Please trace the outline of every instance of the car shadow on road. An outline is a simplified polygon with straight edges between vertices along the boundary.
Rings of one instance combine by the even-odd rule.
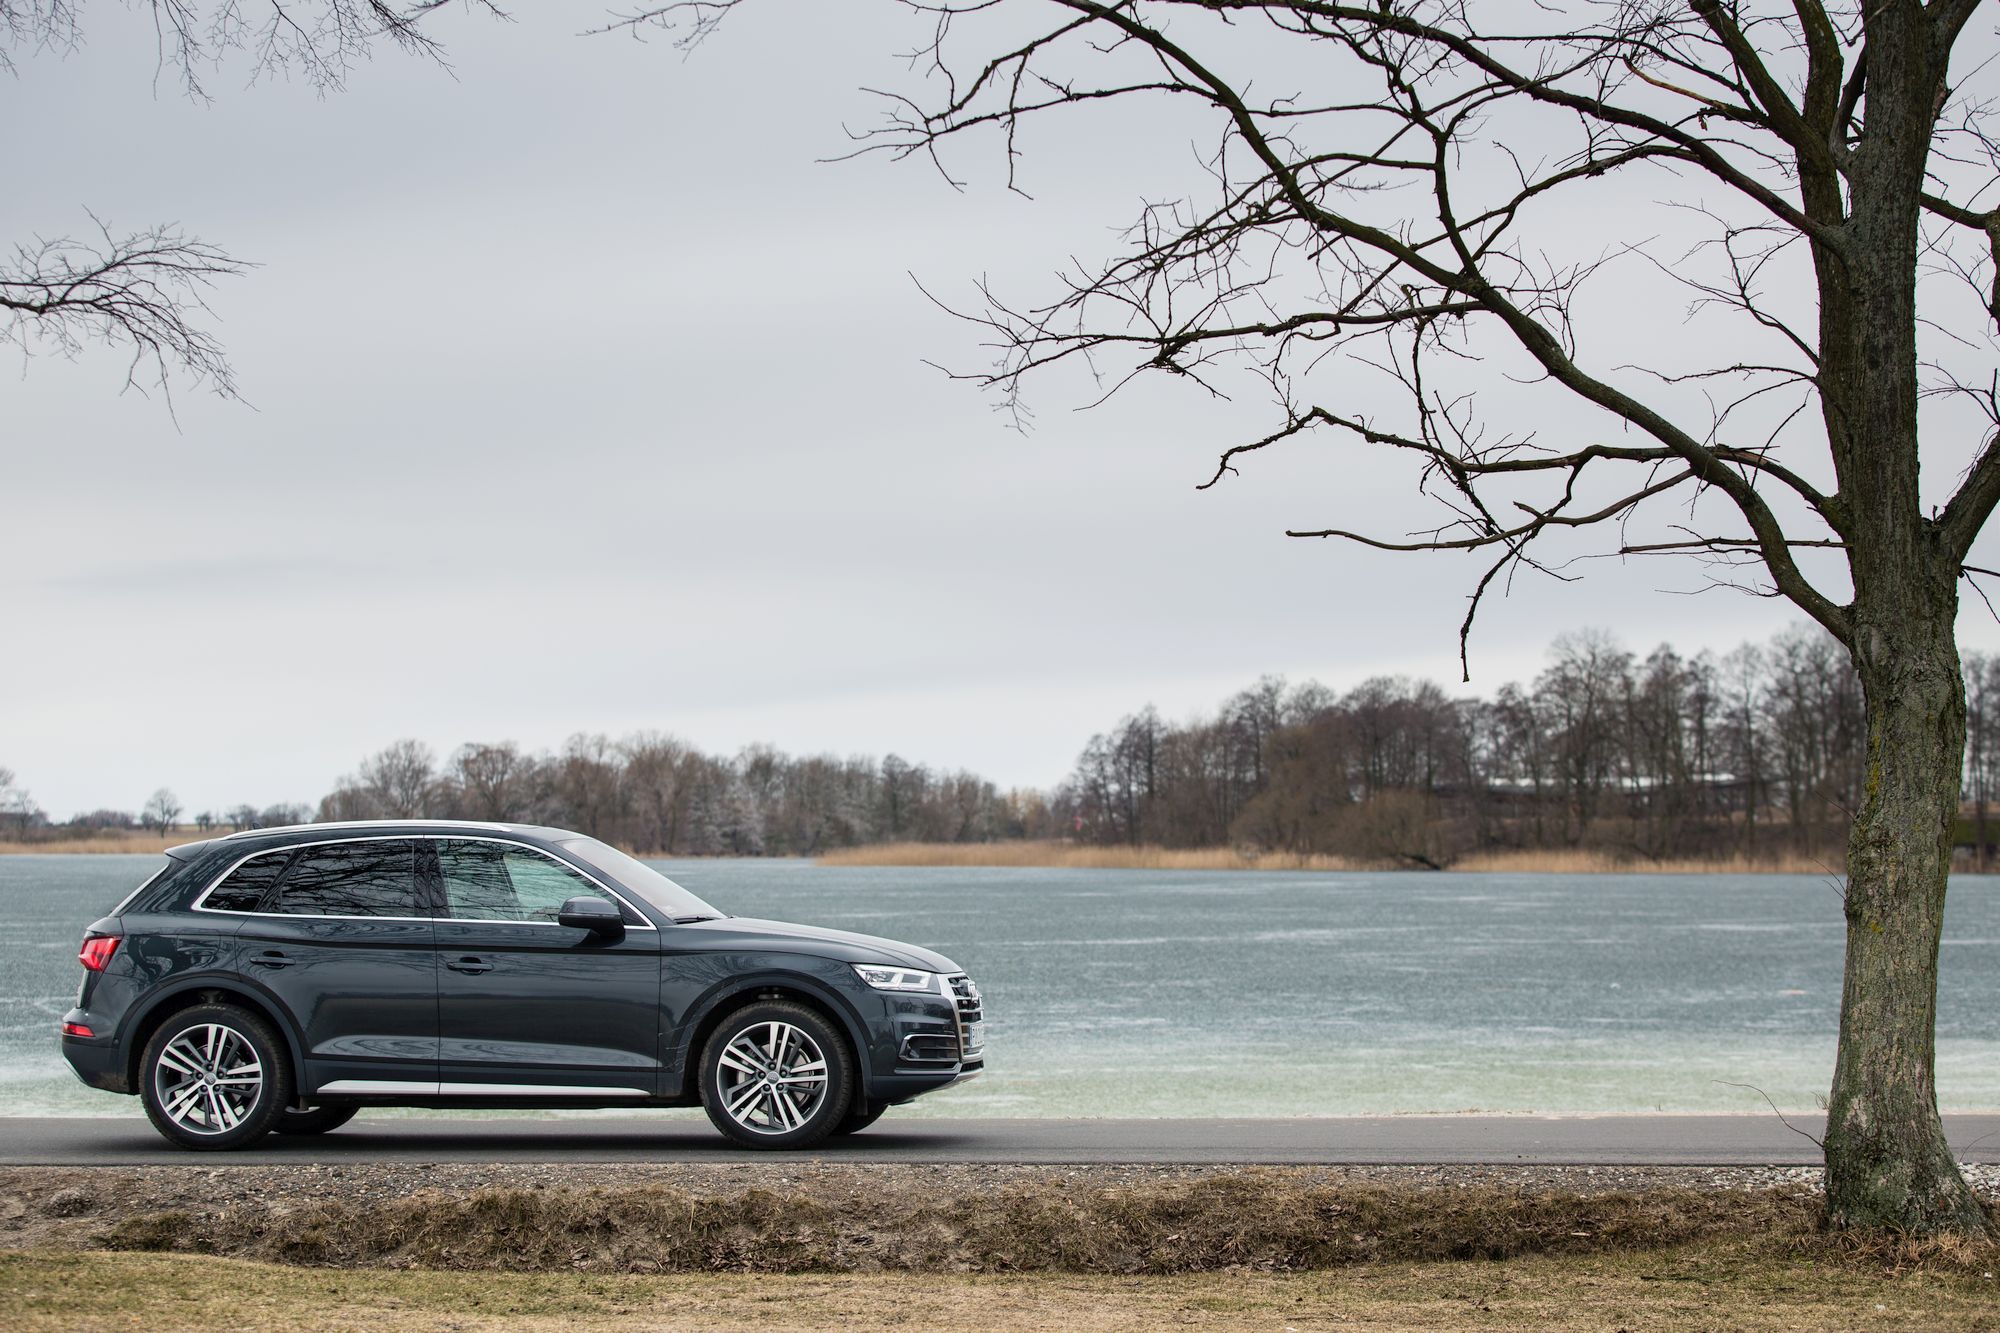
[[[247,1150],[224,1153],[188,1152],[156,1137],[143,1125],[108,1130],[97,1144],[79,1145],[87,1153],[137,1154],[155,1161],[210,1165],[264,1161],[420,1160],[495,1161],[714,1159],[763,1160],[892,1157],[956,1152],[980,1141],[978,1132],[928,1125],[918,1133],[879,1128],[835,1138],[793,1154],[740,1146],[701,1123],[672,1122],[607,1131],[576,1124],[549,1123],[500,1129],[452,1130],[422,1126],[421,1122],[376,1121],[317,1136],[271,1135]]]

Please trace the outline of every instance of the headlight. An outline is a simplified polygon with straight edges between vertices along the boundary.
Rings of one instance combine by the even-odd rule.
[[[877,965],[854,965],[854,970],[861,980],[873,988],[892,991],[941,993],[937,974],[928,971]]]

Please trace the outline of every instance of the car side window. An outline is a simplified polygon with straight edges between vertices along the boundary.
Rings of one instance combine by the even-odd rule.
[[[303,848],[283,878],[272,911],[283,914],[355,917],[419,917],[428,915],[419,904],[415,842],[408,840],[378,840]]]
[[[446,840],[439,845],[438,852],[448,914],[452,919],[554,922],[563,902],[578,896],[605,897],[604,891],[574,870],[545,855],[525,847],[473,840]]]
[[[292,857],[292,848],[251,857],[231,872],[205,899],[201,906],[214,910],[240,912],[258,912]]]

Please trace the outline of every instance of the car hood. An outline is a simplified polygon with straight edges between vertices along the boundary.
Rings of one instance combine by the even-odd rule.
[[[886,938],[824,928],[752,918],[730,917],[686,924],[676,929],[701,933],[703,949],[737,948],[807,954],[853,963],[894,965],[952,974],[961,971],[953,961],[937,952]]]

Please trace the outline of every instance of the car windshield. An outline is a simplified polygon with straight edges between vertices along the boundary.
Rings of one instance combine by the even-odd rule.
[[[559,845],[589,866],[606,874],[620,887],[629,891],[678,922],[702,919],[718,919],[724,915],[686,889],[641,861],[596,839],[586,837],[562,841]]]

